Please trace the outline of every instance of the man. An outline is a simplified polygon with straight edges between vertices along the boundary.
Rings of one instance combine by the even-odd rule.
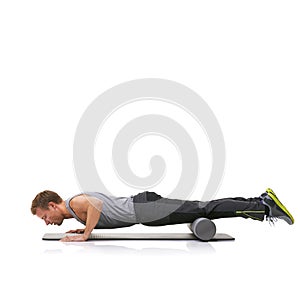
[[[279,200],[276,195],[271,189],[267,189],[261,196],[253,198],[244,198],[240,197],[219,199],[205,202],[196,200],[192,201],[185,200],[164,198],[156,193],[146,191],[130,197],[120,197],[110,196],[97,192],[90,192],[78,194],[64,201],[57,193],[47,190],[37,194],[35,198],[32,202],[31,210],[32,214],[37,216],[45,221],[46,225],[61,225],[65,219],[73,218],[85,225],[84,229],[69,230],[68,233],[75,233],[79,234],[67,236],[61,241],[86,241],[91,233],[93,229],[116,228],[131,226],[135,224],[142,224],[150,226],[156,226],[187,223],[191,223],[198,218],[202,217],[210,219],[237,217],[249,218],[261,221],[265,219],[272,223],[277,219],[282,219],[291,225],[294,223],[294,218],[283,204]]]

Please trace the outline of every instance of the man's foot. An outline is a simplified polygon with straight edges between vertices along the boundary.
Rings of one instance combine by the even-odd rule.
[[[278,217],[278,219],[282,219],[288,223],[290,225],[294,224],[294,219],[293,217],[284,205],[281,203],[272,189],[268,188],[265,193],[264,193],[259,197],[262,199],[262,203],[268,207],[269,208],[269,212],[268,216],[266,216],[267,220],[268,220],[273,223],[275,222]]]

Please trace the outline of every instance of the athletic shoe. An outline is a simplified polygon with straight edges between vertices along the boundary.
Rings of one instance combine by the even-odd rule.
[[[282,219],[285,221],[291,226],[294,222],[294,218],[284,205],[281,203],[272,189],[268,188],[265,193],[264,193],[259,197],[262,199],[262,203],[268,207],[269,209],[269,215],[265,217],[269,222],[270,224],[274,224],[275,220],[276,222],[278,217],[278,219]]]

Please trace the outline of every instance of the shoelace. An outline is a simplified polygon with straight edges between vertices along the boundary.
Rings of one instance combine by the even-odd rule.
[[[278,218],[271,215],[267,216],[266,217],[267,222],[268,221],[270,226],[275,226],[275,222],[279,221],[278,220]]]
[[[278,218],[273,216],[271,212],[271,208],[270,205],[267,204],[264,200],[265,196],[267,196],[266,192],[265,194],[263,194],[261,195],[262,203],[267,206],[268,206],[269,210],[269,214],[270,215],[266,216],[266,220],[268,221],[270,226],[275,226],[275,222],[279,221],[278,220]]]

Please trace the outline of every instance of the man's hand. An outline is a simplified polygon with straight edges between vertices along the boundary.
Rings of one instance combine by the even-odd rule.
[[[87,240],[89,238],[85,235],[83,234],[80,234],[76,235],[68,235],[61,239],[60,241],[63,242],[82,242]]]

